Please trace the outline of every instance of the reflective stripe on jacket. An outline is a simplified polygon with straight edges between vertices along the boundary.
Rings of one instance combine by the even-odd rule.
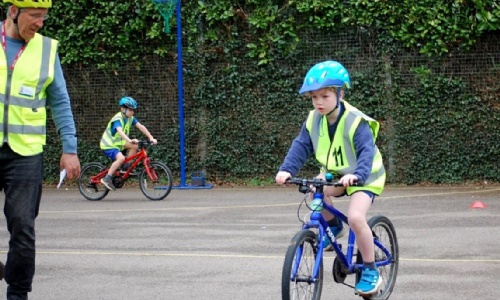
[[[342,101],[345,107],[345,111],[338,122],[338,125],[332,142],[328,133],[328,122],[326,117],[324,117],[315,110],[311,111],[306,122],[306,128],[310,136],[317,161],[327,170],[338,175],[352,174],[356,171],[357,163],[356,150],[354,147],[354,134],[362,118],[367,121],[372,132],[373,138],[375,143],[379,129],[379,123],[363,113],[345,101]],[[358,190],[368,190],[378,195],[382,192],[385,184],[385,170],[380,152],[375,144],[375,153],[371,173],[365,182],[363,187],[347,187],[347,194],[349,195]]]
[[[118,148],[120,151],[124,149],[124,146],[126,143],[117,131],[113,136],[111,131],[112,125],[116,120],[120,121],[121,126],[124,133],[128,136],[129,134],[131,125],[133,121],[133,117],[128,118],[126,125],[121,111],[114,116],[108,124],[106,129],[103,134],[100,143],[100,148],[103,150]]]
[[[28,43],[15,64],[13,72],[7,62],[5,50],[1,46],[0,55],[0,139],[1,143],[7,142],[13,151],[23,156],[31,156],[41,153],[46,142],[46,88],[54,80],[54,68],[57,52],[58,41],[41,35],[37,33]]]

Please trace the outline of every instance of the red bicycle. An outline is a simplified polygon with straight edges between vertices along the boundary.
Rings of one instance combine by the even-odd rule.
[[[124,184],[132,175],[135,168],[141,163],[145,168],[138,172],[139,186],[143,194],[150,200],[163,200],[171,192],[173,180],[171,171],[164,163],[156,161],[151,161],[146,151],[147,147],[153,144],[148,141],[140,141],[138,144],[138,152],[134,155],[126,158],[124,163],[131,162],[131,165],[127,171],[123,173],[117,170],[113,177],[113,183],[116,188],[121,188]],[[81,194],[87,199],[93,201],[98,201],[103,199],[110,191],[101,183],[101,180],[107,173],[110,168],[99,162],[91,162],[84,166],[81,171],[78,181],[78,187]]]

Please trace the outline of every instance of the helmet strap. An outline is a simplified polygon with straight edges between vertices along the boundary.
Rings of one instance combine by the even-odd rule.
[[[18,18],[21,12],[21,8],[20,8],[16,6],[17,10],[18,9],[16,14],[14,18],[12,18],[15,30],[17,34],[18,35],[22,38],[24,39],[21,35],[19,31],[18,24]]]
[[[341,97],[340,99],[342,88],[338,88],[337,91],[337,102],[335,108],[325,115],[328,116],[338,109],[340,107],[340,103]]]
[[[13,22],[16,26],[17,28],[18,18],[21,12],[21,8],[20,8],[16,6],[17,10],[18,8],[16,15],[13,19]]]
[[[338,103],[337,106],[328,113],[325,115],[327,116],[331,115],[333,112],[337,110],[339,106],[338,107]]]

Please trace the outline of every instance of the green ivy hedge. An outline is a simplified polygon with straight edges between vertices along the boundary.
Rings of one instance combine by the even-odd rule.
[[[412,184],[421,182],[444,183],[455,183],[484,180],[499,181],[498,162],[500,155],[500,119],[498,99],[491,99],[484,95],[472,94],[468,83],[441,75],[424,68],[413,69],[419,84],[409,87],[395,74],[390,93],[395,100],[389,101],[387,87],[380,84],[382,79],[374,78],[373,74],[380,74],[380,69],[367,69],[352,73],[352,83],[357,87],[348,93],[348,101],[381,122],[382,129],[377,143],[381,149],[389,175],[388,182]],[[283,70],[281,65],[269,64],[265,67],[245,68],[245,77],[237,68],[225,70],[224,80],[215,85],[209,79],[199,85],[194,97],[187,105],[194,116],[186,121],[186,144],[195,144],[204,141],[204,155],[195,147],[186,148],[187,170],[206,170],[211,181],[218,182],[269,178],[273,176],[312,106],[309,101],[297,96],[297,70]],[[159,139],[166,142],[150,150],[151,157],[167,163],[175,174],[179,176],[179,128],[164,129]],[[47,180],[56,180],[60,153],[60,145],[55,135],[50,135],[49,145],[46,150]],[[94,141],[80,140],[79,155],[82,162],[99,161],[107,163]],[[319,168],[311,158],[302,171],[312,174]],[[279,71],[282,76],[280,80],[266,80],[268,75]],[[484,92],[492,96],[498,93],[498,87]],[[387,129],[390,121],[393,125],[392,133]]]
[[[400,74],[408,65],[404,58],[432,57],[453,60],[453,55],[476,51],[477,41],[486,35],[498,42],[497,32],[500,27],[500,7],[496,1],[426,1],[416,4],[360,0],[345,1],[279,0],[265,1],[249,0],[243,1],[222,0],[209,3],[205,1],[182,1],[185,77],[196,78],[186,86],[186,143],[197,146],[186,148],[186,161],[189,170],[205,169],[213,181],[272,177],[311,107],[311,103],[296,95],[303,75],[313,62],[313,57],[306,59],[312,46],[318,58],[334,57],[342,61],[351,61],[353,89],[347,96],[348,101],[381,122],[382,128],[378,142],[383,154],[390,182],[410,184],[420,182],[447,183],[484,180],[500,181],[498,162],[500,155],[499,88],[500,72],[498,62],[484,58],[489,68],[480,77],[481,83],[443,73],[432,63],[421,63],[408,74]],[[175,68],[176,36],[163,34],[163,21],[150,1],[127,1],[118,3],[101,0],[91,1],[76,0],[72,2],[57,2],[46,25],[43,33],[61,40],[60,52],[65,71],[77,72],[94,66],[118,78],[125,61],[127,70],[141,70],[147,66],[144,61],[154,59],[166,59],[169,69]],[[164,143],[151,150],[152,157],[166,162],[177,176],[179,168],[179,128],[155,128]],[[334,53],[329,45],[317,44],[317,32],[338,32],[364,41],[355,47],[347,45]],[[56,136],[50,133],[45,157],[47,181],[57,179],[61,146]],[[93,108],[96,104],[92,97],[78,96],[90,89],[93,93],[105,95],[110,92],[82,81],[71,84],[73,105]],[[95,142],[83,139],[79,143],[79,155],[82,162],[104,160]],[[155,73],[150,77],[131,74],[126,82],[139,87],[155,76],[160,79],[164,74]],[[311,159],[302,171],[314,173],[318,167]],[[157,103],[144,103],[144,110],[155,113]],[[94,130],[92,126],[80,120],[79,130]],[[170,22],[173,33],[176,25],[174,17]],[[164,112],[173,118],[177,112]]]

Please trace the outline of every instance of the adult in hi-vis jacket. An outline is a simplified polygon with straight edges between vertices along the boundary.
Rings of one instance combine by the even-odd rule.
[[[62,140],[62,155],[60,161],[60,170],[66,169],[68,179],[78,178],[80,170],[80,165],[77,153],[77,141],[75,125],[65,81],[57,52],[58,42],[37,33],[48,16],[48,10],[52,5],[51,0],[3,0],[8,4],[7,17],[0,25],[2,38],[0,61],[0,188],[5,194],[4,211],[10,236],[6,265],[0,264],[0,273],[7,283],[7,299],[28,299],[27,293],[31,291],[35,268],[35,219],[38,214],[42,191],[43,169],[43,148],[46,142],[46,107],[50,108],[56,129]]]

